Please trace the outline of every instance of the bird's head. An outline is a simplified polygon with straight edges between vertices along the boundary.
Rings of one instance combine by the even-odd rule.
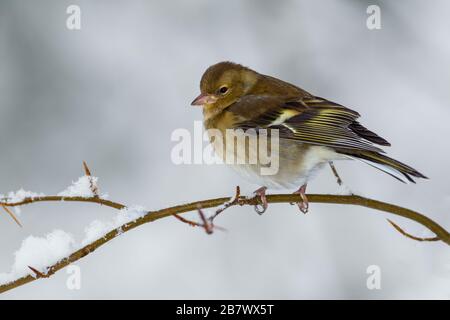
[[[204,110],[216,113],[228,107],[246,94],[254,86],[258,79],[259,74],[252,70],[239,64],[228,62],[221,62],[209,67],[204,73],[201,79],[200,86],[201,93],[190,105],[196,105],[203,106]]]

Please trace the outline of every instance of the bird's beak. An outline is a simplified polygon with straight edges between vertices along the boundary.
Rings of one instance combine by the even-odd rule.
[[[215,95],[209,94],[200,94],[199,96],[192,101],[191,105],[194,106],[198,106],[202,105],[215,103],[217,101],[217,97]]]

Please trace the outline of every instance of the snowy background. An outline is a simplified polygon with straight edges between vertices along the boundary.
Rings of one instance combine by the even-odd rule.
[[[199,80],[205,68],[221,60],[232,60],[299,85],[312,92],[358,110],[363,116],[363,123],[393,143],[388,154],[417,168],[432,179],[407,186],[361,163],[336,163],[347,185],[359,194],[409,207],[424,213],[450,229],[449,144],[443,140],[450,136],[450,38],[449,1],[403,1],[238,1],[80,1],[7,1],[0,2],[0,194],[22,188],[48,194],[58,193],[82,175],[81,161],[86,160],[99,180],[101,192],[107,192],[112,200],[154,209],[206,198],[231,195],[237,183],[247,192],[256,189],[224,166],[174,165],[170,158],[172,130],[179,128],[193,129],[193,121],[201,119],[201,111],[188,105],[198,93]],[[0,299],[31,298],[178,298],[185,299],[208,298],[357,298],[450,298],[450,249],[442,243],[417,243],[396,233],[384,218],[388,216],[360,207],[312,204],[306,217],[293,206],[273,204],[261,218],[249,207],[229,209],[216,223],[230,230],[209,235],[169,218],[145,225],[121,236],[77,263],[81,270],[81,290],[68,290],[66,270],[1,295]],[[85,228],[94,220],[109,221],[116,212],[92,204],[50,203],[23,207],[20,219],[25,226],[19,229],[5,213],[0,215],[0,272],[9,272],[14,262],[14,254],[27,236],[44,237],[57,228],[71,233],[77,242],[82,240]],[[337,192],[336,181],[328,169],[309,185],[310,192]],[[66,30],[66,7],[71,4],[82,7],[81,31]],[[382,30],[366,29],[366,7],[372,3],[381,6]],[[381,267],[381,290],[366,289],[367,269],[371,264]],[[421,226],[394,216],[394,220],[410,232],[420,236],[430,235]]]

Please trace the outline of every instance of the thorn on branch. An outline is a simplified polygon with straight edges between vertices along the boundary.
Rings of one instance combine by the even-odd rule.
[[[332,171],[337,180],[338,185],[341,186],[342,186],[343,182],[339,174],[338,173],[336,168],[333,162],[334,161],[329,161],[329,164]]]
[[[421,237],[417,237],[408,233],[391,220],[389,219],[386,220],[400,233],[406,237],[418,241],[439,241],[440,239],[440,238],[436,236],[436,237],[425,238]]]
[[[2,205],[3,209],[7,212],[14,221],[21,227],[23,227],[19,220],[18,219],[14,214],[8,207],[3,204]]]
[[[91,172],[86,162],[84,160],[83,162],[83,166],[85,173],[85,175],[89,177],[90,188],[95,198],[99,198],[99,193],[97,185],[94,182],[92,178]]]
[[[199,214],[202,221],[202,223],[206,233],[208,234],[212,234],[213,232],[213,227],[212,223],[208,220],[206,218],[201,207],[202,206],[198,206],[197,210]]]
[[[200,227],[204,229],[207,234],[212,234],[214,229],[220,230],[222,231],[226,231],[226,229],[219,226],[214,225],[209,217],[209,219],[208,220],[205,216],[200,206],[197,210],[202,221],[202,223],[197,222],[187,219],[183,217],[178,214],[173,214],[174,217],[180,221],[189,225],[193,227]]]
[[[28,266],[29,269],[35,273],[36,278],[49,278],[51,274],[47,273],[48,274],[45,274],[30,266]]]

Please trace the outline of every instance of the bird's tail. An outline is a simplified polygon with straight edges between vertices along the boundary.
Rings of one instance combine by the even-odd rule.
[[[347,150],[339,152],[348,156],[355,159],[359,160],[376,168],[384,172],[405,183],[410,182],[415,183],[412,177],[428,179],[427,177],[413,168],[396,160],[379,153],[371,151],[358,151],[356,152]]]

